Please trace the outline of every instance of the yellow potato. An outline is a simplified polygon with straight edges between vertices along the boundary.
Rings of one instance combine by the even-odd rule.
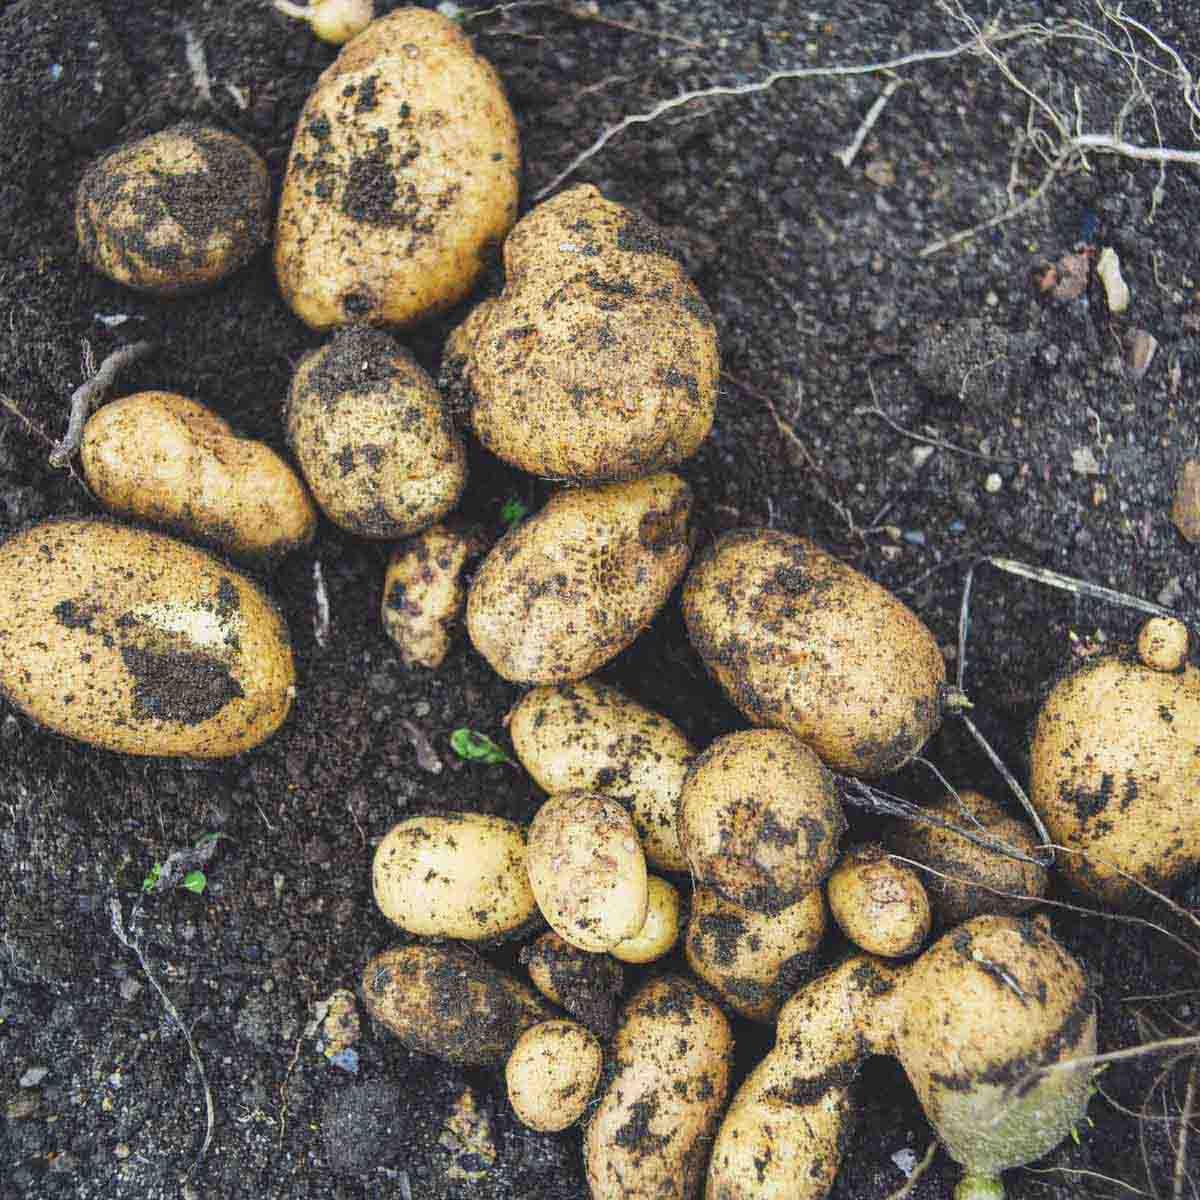
[[[513,682],[562,683],[583,679],[632,643],[658,612],[685,569],[690,553],[688,527],[692,490],[678,477],[666,473],[639,481],[560,491],[535,515],[512,530],[488,553],[468,594],[467,624],[472,643],[500,675]]]
[[[237,437],[227,422],[200,403],[178,394],[154,391],[135,394],[102,406],[86,423],[79,457],[88,483],[109,511],[164,526],[190,540],[211,544],[233,556],[261,565],[270,565],[294,549],[309,544],[315,533],[317,515],[306,489],[287,463],[264,443]]]
[[[1145,665],[1159,671],[1172,672],[1180,670],[1188,658],[1189,634],[1186,624],[1176,618],[1152,617],[1144,623],[1138,634],[1137,645],[1138,656]]]
[[[123,753],[211,758],[237,754],[261,743],[284,722],[294,694],[295,673],[287,627],[276,608],[254,583],[212,555],[167,536],[98,519],[64,519],[33,526],[0,544],[0,691],[35,720],[65,735]]]
[[[316,330],[356,322],[407,327],[463,299],[478,279],[490,248],[500,243],[515,221],[520,167],[516,123],[495,71],[474,49],[458,23],[427,9],[406,6],[374,21],[346,46],[321,76],[297,123],[280,201],[274,263],[282,295],[299,317]]]
[[[90,166],[77,191],[75,217],[77,237],[84,258],[97,270],[117,282],[142,291],[168,295],[194,291],[216,283],[246,263],[269,240],[270,184],[265,162],[249,146],[227,131],[187,122],[127,144]]]
[[[847,937],[859,948],[886,958],[906,957],[918,951],[930,931],[932,918],[929,898],[916,870],[893,860],[879,844],[861,844],[846,851],[827,881],[828,902],[832,915]]]
[[[648,898],[646,919],[637,934],[620,942],[609,951],[613,957],[621,961],[636,964],[646,964],[657,960],[669,954],[678,940],[680,931],[681,901],[679,892],[670,882],[655,876],[649,876],[647,888]]]
[[[567,1020],[553,1020],[536,1025],[522,1033],[507,1062],[505,1073],[508,1096],[517,1117],[529,1127],[546,1133],[567,1129],[583,1115],[600,1080],[603,1058],[602,1048],[594,1034],[575,1022]]]

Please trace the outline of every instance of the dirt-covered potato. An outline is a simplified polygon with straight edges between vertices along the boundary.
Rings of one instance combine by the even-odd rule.
[[[815,971],[817,952],[828,922],[822,888],[814,888],[803,899],[775,914],[755,912],[724,899],[711,889],[700,886],[694,890],[684,949],[688,963],[696,975],[714,987],[729,1006],[743,1016],[762,1023],[773,1023],[784,1001]]]
[[[1189,644],[1188,626],[1176,618],[1152,617],[1143,624],[1138,634],[1137,645],[1138,656],[1144,665],[1160,671],[1171,672],[1179,670],[1187,660]]]
[[[91,266],[115,281],[138,290],[164,295],[187,293],[212,285],[244,265],[269,239],[270,187],[266,165],[256,152],[238,138],[222,130],[188,122],[148,136],[119,148],[93,164],[81,180],[76,196],[75,223],[80,249]]]
[[[369,1015],[383,1024],[409,1048],[462,1066],[490,1066],[503,1064],[523,1031],[556,1015],[527,985],[501,972],[468,948],[451,943],[444,946],[416,944],[384,951],[369,961],[362,975],[362,994]]]
[[[916,953],[929,933],[932,919],[930,901],[920,878],[914,869],[891,858],[880,844],[867,843],[854,846],[844,854],[827,881],[828,904],[832,915],[849,940],[863,950],[887,958],[900,958]]]
[[[275,267],[282,295],[299,317],[316,330],[356,322],[407,327],[463,299],[474,285],[492,248],[501,242],[515,220],[520,166],[516,123],[495,71],[476,51],[458,23],[426,8],[403,7],[374,21],[344,48],[318,81],[296,125],[280,203],[275,242]]]
[[[716,1004],[702,996],[695,984],[679,976],[665,975],[650,980],[626,1003],[613,1047],[615,1067],[584,1136],[585,1167],[593,1200],[692,1200],[701,1184],[709,1142],[725,1103],[734,1044],[729,1023]]]
[[[940,724],[946,692],[945,666],[936,642],[927,627],[894,595],[801,536],[765,529],[742,529],[722,535],[697,561],[684,585],[683,610],[690,638],[710,671],[751,723],[787,729],[812,747],[831,769],[874,778],[896,771],[920,750]]]
[[[883,834],[887,849],[932,869],[921,876],[934,913],[942,926],[952,926],[982,913],[1017,914],[1035,906],[1048,889],[1049,871],[1038,863],[1016,858],[982,846],[950,830],[912,821],[896,822]],[[1038,839],[1028,822],[1009,815],[999,803],[975,791],[962,790],[957,801],[950,795],[923,806],[927,811],[956,826],[1005,845],[1032,859],[1038,852]]]
[[[304,357],[294,374],[287,405],[286,428],[289,444],[320,507],[335,524],[358,536],[381,539],[404,538],[433,524],[456,507],[466,482],[465,448],[431,379],[407,351],[383,332],[360,326],[339,330],[326,345]]]
[[[529,829],[527,851],[528,876],[539,908],[554,931],[579,950],[604,952],[638,933],[646,922],[648,889],[645,859],[632,820],[618,802],[591,792],[570,792],[549,798],[537,812]]]
[[[278,610],[253,582],[214,556],[168,536],[99,519],[60,519],[30,527],[0,544],[0,690],[32,719],[68,736],[123,753],[211,758],[234,755],[266,740],[286,718],[295,690],[295,673],[288,631]]]
[[[582,680],[631,644],[662,607],[687,565],[690,554],[688,527],[692,498],[690,486],[676,476],[666,473],[633,482],[560,491],[532,518],[513,529],[487,554],[468,595],[467,626],[473,644],[499,674],[509,681],[552,684]]]
[[[599,1083],[603,1061],[602,1049],[595,1035],[573,1020],[552,1020],[535,1025],[522,1034],[509,1057],[505,1070],[508,1097],[517,1116],[526,1125],[541,1132],[556,1132],[572,1126],[584,1113]]]
[[[486,549],[486,537],[480,527],[440,523],[401,543],[392,551],[386,570],[381,611],[383,628],[396,647],[403,665],[435,669],[442,664],[459,629],[466,600],[466,587],[462,576],[470,560]]]
[[[617,1001],[624,988],[624,971],[620,964],[607,955],[588,952],[572,946],[551,930],[543,934],[520,952],[520,960],[527,968],[531,980],[540,993],[604,1039],[610,1038],[615,1030]]]
[[[232,556],[260,565],[270,565],[294,549],[308,544],[315,533],[317,514],[305,488],[291,467],[266,444],[236,436],[226,421],[200,403],[172,392],[142,392],[114,401],[100,408],[87,422],[82,436],[81,463],[89,486],[109,511],[166,527],[191,540],[213,545]]]
[[[681,843],[696,884],[706,885],[743,908],[775,914],[796,903],[825,880],[837,860],[839,838],[847,827],[831,774],[805,744],[782,730],[751,730],[727,735],[717,740],[691,764],[680,792],[678,822]]]
[[[637,934],[620,942],[609,951],[613,957],[621,961],[636,964],[646,964],[666,956],[674,947],[679,938],[681,921],[681,899],[678,889],[668,881],[651,875],[648,879],[648,898],[646,919]]]
[[[525,830],[513,821],[474,812],[411,817],[392,827],[377,846],[373,861],[373,892],[380,911],[402,929],[415,935],[473,941],[493,940],[523,933],[538,917],[537,905],[527,879]]]
[[[662,870],[680,872],[688,870],[676,829],[678,795],[688,766],[698,751],[672,722],[637,703],[614,686],[590,679],[573,684],[533,688],[510,712],[508,729],[517,757],[539,786],[550,794],[577,789],[598,792],[621,802],[630,811],[649,864]]]
[[[693,454],[712,428],[719,374],[716,330],[710,310],[655,226],[602,196],[591,184],[567,189],[533,209],[515,227],[504,245],[505,286],[501,295],[472,318],[450,347],[470,401],[472,425],[481,442],[497,456],[531,474],[586,483],[641,477],[678,464]]]
[[[1077,887],[1108,904],[1128,905],[1145,895],[1138,882],[1165,890],[1200,863],[1200,670],[1189,664],[1171,674],[1143,665],[1131,652],[1089,658],[1055,684],[1036,717],[1031,746],[1031,799],[1054,841],[1069,849],[1056,855],[1056,865]]]

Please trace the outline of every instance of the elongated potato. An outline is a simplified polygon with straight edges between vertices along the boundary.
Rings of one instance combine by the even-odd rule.
[[[722,535],[696,563],[684,586],[683,609],[690,637],[709,670],[752,724],[785,728],[810,745],[831,769],[874,778],[896,771],[915,755],[940,725],[946,690],[944,662],[931,632],[901,601],[876,583],[837,560],[804,537],[765,529],[742,529]]]
[[[583,679],[628,646],[652,620],[685,570],[691,552],[687,528],[692,490],[679,477],[664,473],[644,480],[559,492],[535,515],[511,531],[487,554],[468,595],[467,624],[472,643],[502,677],[514,682],[561,683]]]
[[[574,684],[534,688],[523,697],[509,714],[509,732],[517,757],[539,786],[551,794],[577,789],[598,792],[622,802],[632,816],[648,862],[659,869],[678,872],[687,870],[687,861],[680,846],[676,824],[678,796],[688,766],[698,751],[672,722],[637,703],[615,687],[590,678]]]

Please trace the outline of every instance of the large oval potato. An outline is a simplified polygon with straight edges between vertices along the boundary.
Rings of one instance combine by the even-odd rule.
[[[785,728],[810,745],[832,769],[873,778],[895,771],[917,754],[941,723],[946,687],[944,662],[932,634],[910,609],[884,588],[832,557],[805,537],[766,529],[743,529],[724,534],[698,559],[684,586],[683,609],[690,638],[709,669],[744,715],[754,724]]]
[[[560,491],[532,518],[510,531],[487,555],[468,594],[467,625],[472,643],[502,677],[514,682],[559,683],[582,680],[632,643],[664,604],[691,557],[688,526],[692,497],[690,486],[676,476],[666,473],[633,482]]]
[[[0,544],[0,691],[35,720],[68,736],[123,753],[211,758],[236,754],[263,742],[285,720],[294,694],[295,672],[287,628],[279,612],[255,584],[214,556],[168,536],[99,519],[63,519],[31,527]]]
[[[263,443],[236,436],[227,422],[202,404],[178,394],[154,391],[134,394],[104,405],[86,422],[79,456],[88,483],[108,510],[164,526],[190,539],[216,546],[232,556],[267,566],[313,539],[317,513],[300,479],[283,459]]]
[[[392,827],[377,846],[373,860],[373,889],[376,903],[385,916],[401,928],[416,935],[478,941],[497,939],[522,933],[539,915],[527,874],[525,832],[520,825],[503,818],[470,812],[411,817]]]
[[[541,788],[550,794],[581,789],[613,797],[630,810],[648,862],[662,870],[680,872],[688,870],[677,832],[677,801],[688,766],[698,751],[672,722],[637,703],[616,687],[590,678],[577,683],[531,689],[512,709],[507,727],[518,759]]]
[[[299,317],[316,330],[355,322],[407,326],[454,304],[474,287],[490,248],[501,242],[515,220],[520,166],[516,123],[495,71],[474,49],[458,23],[415,5],[379,17],[345,47],[319,80],[297,123],[280,201],[274,263],[282,295]]]

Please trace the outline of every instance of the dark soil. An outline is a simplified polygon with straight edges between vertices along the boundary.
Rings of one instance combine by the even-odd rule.
[[[666,227],[719,321],[724,377],[715,433],[683,472],[696,489],[701,536],[744,523],[807,533],[911,603],[952,656],[965,568],[982,555],[1002,555],[1128,590],[1195,615],[1200,599],[1198,557],[1168,520],[1175,471],[1200,438],[1200,175],[1096,154],[1085,171],[1064,172],[1029,211],[946,252],[919,257],[928,242],[1001,213],[1031,104],[985,59],[963,55],[910,68],[850,168],[837,160],[885,83],[880,75],[782,82],[750,96],[703,99],[626,130],[575,174]],[[403,670],[378,618],[387,548],[322,527],[314,547],[289,559],[268,582],[293,631],[300,679],[295,711],[278,735],[244,758],[203,767],[118,756],[64,741],[0,704],[0,1196],[149,1197],[584,1197],[577,1132],[540,1136],[515,1123],[498,1073],[466,1072],[412,1052],[365,1020],[353,1076],[323,1054],[313,1006],[356,981],[367,958],[400,940],[372,905],[368,872],[372,846],[401,815],[423,809],[478,810],[528,819],[541,799],[520,770],[456,759],[447,736],[464,725],[503,740],[503,717],[518,693],[463,644],[436,673]],[[276,195],[299,107],[333,52],[259,0],[64,0],[0,4],[0,394],[0,536],[44,516],[96,512],[77,478],[47,466],[88,346],[95,359],[142,337],[161,347],[123,376],[117,394],[158,387],[209,402],[239,430],[284,449],[281,406],[297,360],[319,343],[279,300],[265,253],[217,290],[167,302],[120,288],[83,265],[72,228],[73,192],[94,157],[130,139],[194,117],[241,134],[267,158]],[[820,12],[783,0],[632,0],[596,10],[651,35],[537,6],[508,6],[469,25],[504,79],[523,129],[524,205],[606,126],[688,88],[760,80],[776,67],[863,63],[960,42],[967,34],[937,5],[833,1]],[[967,681],[977,721],[1019,776],[1038,695],[1080,638],[1128,639],[1135,616],[985,568],[976,579]],[[1166,1059],[1111,1066],[1085,1128],[1036,1168],[1009,1173],[1010,1197],[1171,1195],[1188,1058],[1162,1080],[1146,1123],[1133,1120]],[[1197,1028],[1194,962],[1148,928],[1056,911],[1054,927],[1095,978],[1105,1049]],[[676,597],[645,636],[604,673],[704,742],[741,725],[688,647]],[[904,1183],[896,1152],[923,1153],[931,1134],[898,1067],[878,1059],[865,1072],[861,1119],[833,1195],[878,1200]],[[1089,131],[1109,132],[1130,89],[1118,62],[1092,41],[1004,43],[1017,75],[1074,121],[1076,93]],[[1110,315],[1098,283],[1072,301],[1044,297],[1034,275],[1080,243],[1116,248],[1134,297],[1126,314]],[[474,449],[464,513],[498,532],[507,499],[538,505],[549,491]],[[205,1132],[203,1093],[178,1028],[109,922],[113,899],[197,1044],[216,1103],[213,1146],[189,1175]],[[223,833],[201,896],[179,887],[138,898],[150,867],[210,832]],[[1132,0],[1125,8],[1200,67],[1200,29],[1191,0]],[[953,781],[1001,794],[1000,780],[953,722],[934,739],[929,753]],[[1165,145],[1196,149],[1176,81],[1144,68]],[[1005,8],[1005,21],[1103,19],[1092,3],[1031,0]],[[429,370],[459,311],[403,339]],[[333,628],[325,650],[314,641],[314,561],[328,583]],[[1140,381],[1124,366],[1134,328],[1156,337],[1159,351]],[[942,1154],[911,1197],[948,1197],[956,1170]],[[1125,113],[1124,136],[1154,145],[1152,111],[1142,102]],[[1026,148],[1013,195],[1028,196],[1045,165]],[[198,89],[184,49],[189,38],[204,51],[212,98]],[[892,784],[910,797],[932,794],[930,777],[910,770]],[[766,1046],[764,1035],[739,1026],[741,1070]],[[994,7],[966,0],[980,21]]]

